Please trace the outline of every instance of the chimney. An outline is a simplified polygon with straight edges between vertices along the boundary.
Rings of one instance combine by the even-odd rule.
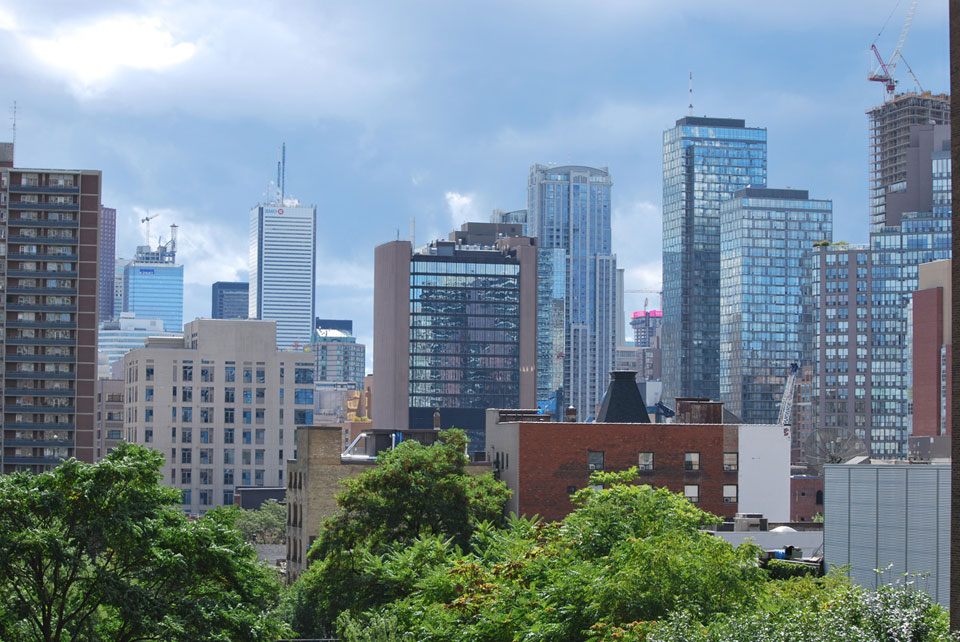
[[[610,372],[611,380],[602,400],[600,409],[596,419],[596,423],[651,423],[645,404],[636,381],[636,371],[624,370]]]
[[[577,416],[577,409],[572,405],[566,409],[565,414],[565,422],[575,423]]]

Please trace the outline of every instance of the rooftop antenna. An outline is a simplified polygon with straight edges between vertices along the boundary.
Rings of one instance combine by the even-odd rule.
[[[282,205],[284,201],[285,193],[285,141],[282,145],[281,168],[280,197],[280,204]]]
[[[689,96],[688,115],[693,117],[693,91],[692,70],[689,73]]]
[[[12,136],[13,154],[15,154],[16,149],[17,109],[17,102],[13,100],[12,113]],[[13,161],[13,156],[10,160]]]
[[[277,167],[276,194],[278,204],[282,204],[281,189],[281,150],[278,148]]]

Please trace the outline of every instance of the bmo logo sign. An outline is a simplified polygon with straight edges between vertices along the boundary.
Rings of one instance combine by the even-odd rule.
[[[280,216],[284,215],[285,210],[283,208],[269,207],[264,207],[263,210],[264,214],[271,214],[280,215]]]

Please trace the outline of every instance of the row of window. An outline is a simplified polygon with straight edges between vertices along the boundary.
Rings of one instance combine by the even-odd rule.
[[[640,451],[638,455],[638,470],[648,472],[655,470],[655,453],[651,451]],[[686,452],[684,458],[684,471],[696,472],[701,470],[701,456],[699,452]],[[603,471],[605,455],[604,451],[588,451],[588,468],[592,471]],[[726,451],[723,455],[723,470],[727,472],[736,472],[738,468],[738,453]]]

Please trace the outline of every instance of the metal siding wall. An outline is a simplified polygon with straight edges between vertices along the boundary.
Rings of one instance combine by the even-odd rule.
[[[881,571],[877,582],[894,583],[907,571],[906,560],[907,543],[906,532],[908,518],[906,513],[911,509],[907,504],[908,471],[900,466],[876,471],[878,517],[879,521],[876,533],[877,547],[877,568]]]
[[[849,470],[845,468],[826,467],[824,472],[825,478],[825,487],[830,491],[824,493],[824,558],[828,569],[833,566],[842,566],[849,563],[849,532],[850,516],[848,508],[849,478]]]
[[[937,592],[937,601],[945,607],[950,604],[951,534],[951,470],[949,465],[938,469],[936,500],[937,504],[937,516],[938,530],[936,543],[939,571],[936,578]]]
[[[878,542],[877,529],[877,471],[871,467],[859,469],[854,466],[850,466],[850,503],[849,507],[851,524],[849,530],[850,576],[863,586],[875,588],[877,584],[877,578],[874,569],[878,568],[877,546]]]

